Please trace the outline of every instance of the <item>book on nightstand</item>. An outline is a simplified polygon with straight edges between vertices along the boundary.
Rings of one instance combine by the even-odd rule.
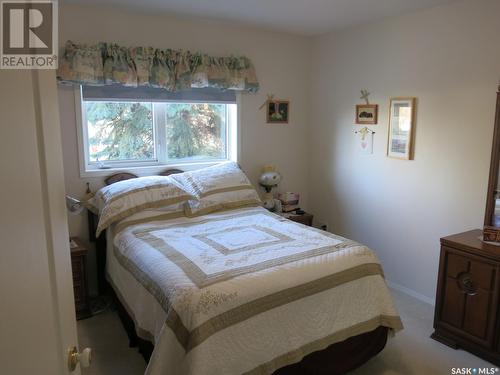
[[[299,205],[282,205],[282,212],[286,212],[285,213],[294,211],[300,208]]]

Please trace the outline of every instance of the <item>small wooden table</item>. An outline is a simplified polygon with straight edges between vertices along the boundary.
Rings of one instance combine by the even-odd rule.
[[[86,269],[86,260],[88,252],[88,248],[78,237],[72,237],[71,239],[76,245],[76,247],[70,247],[72,268],[74,297],[76,314],[77,321],[92,316],[89,302]]]
[[[308,226],[312,226],[313,220],[313,215],[306,212],[304,214],[300,215],[292,213],[282,213],[281,215],[286,218],[295,222],[297,222]]]

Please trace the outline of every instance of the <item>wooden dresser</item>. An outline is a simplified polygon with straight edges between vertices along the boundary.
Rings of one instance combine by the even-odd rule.
[[[70,238],[75,242],[77,246],[71,248],[71,259],[72,267],[73,283],[75,306],[77,320],[86,318],[91,316],[88,293],[86,270],[86,260],[88,249],[78,237]]]
[[[461,348],[500,366],[500,311],[499,307],[500,287],[500,247],[481,242],[482,230],[473,230],[442,238],[436,301],[434,327],[435,331],[431,337],[453,348]]]

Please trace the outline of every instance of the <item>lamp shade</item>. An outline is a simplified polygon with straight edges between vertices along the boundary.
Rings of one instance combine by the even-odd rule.
[[[83,212],[84,208],[85,208],[82,202],[76,199],[69,196],[66,196],[66,206],[69,213],[73,215],[77,215]]]

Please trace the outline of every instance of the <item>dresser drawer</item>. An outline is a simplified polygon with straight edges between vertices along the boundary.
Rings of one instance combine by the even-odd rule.
[[[469,272],[472,276],[474,283],[476,283],[478,288],[490,291],[494,289],[497,283],[497,272],[498,268],[495,266],[490,264],[477,261],[471,261],[470,266]]]
[[[495,286],[497,267],[496,265],[476,260],[451,252],[449,248],[445,248],[447,251],[446,276],[459,280],[459,283],[465,292],[468,288],[477,289],[492,290]]]
[[[451,252],[449,248],[444,247],[446,259],[446,275],[453,278],[457,278],[459,274],[468,270],[469,266],[469,259],[464,256],[459,255],[455,253]]]

